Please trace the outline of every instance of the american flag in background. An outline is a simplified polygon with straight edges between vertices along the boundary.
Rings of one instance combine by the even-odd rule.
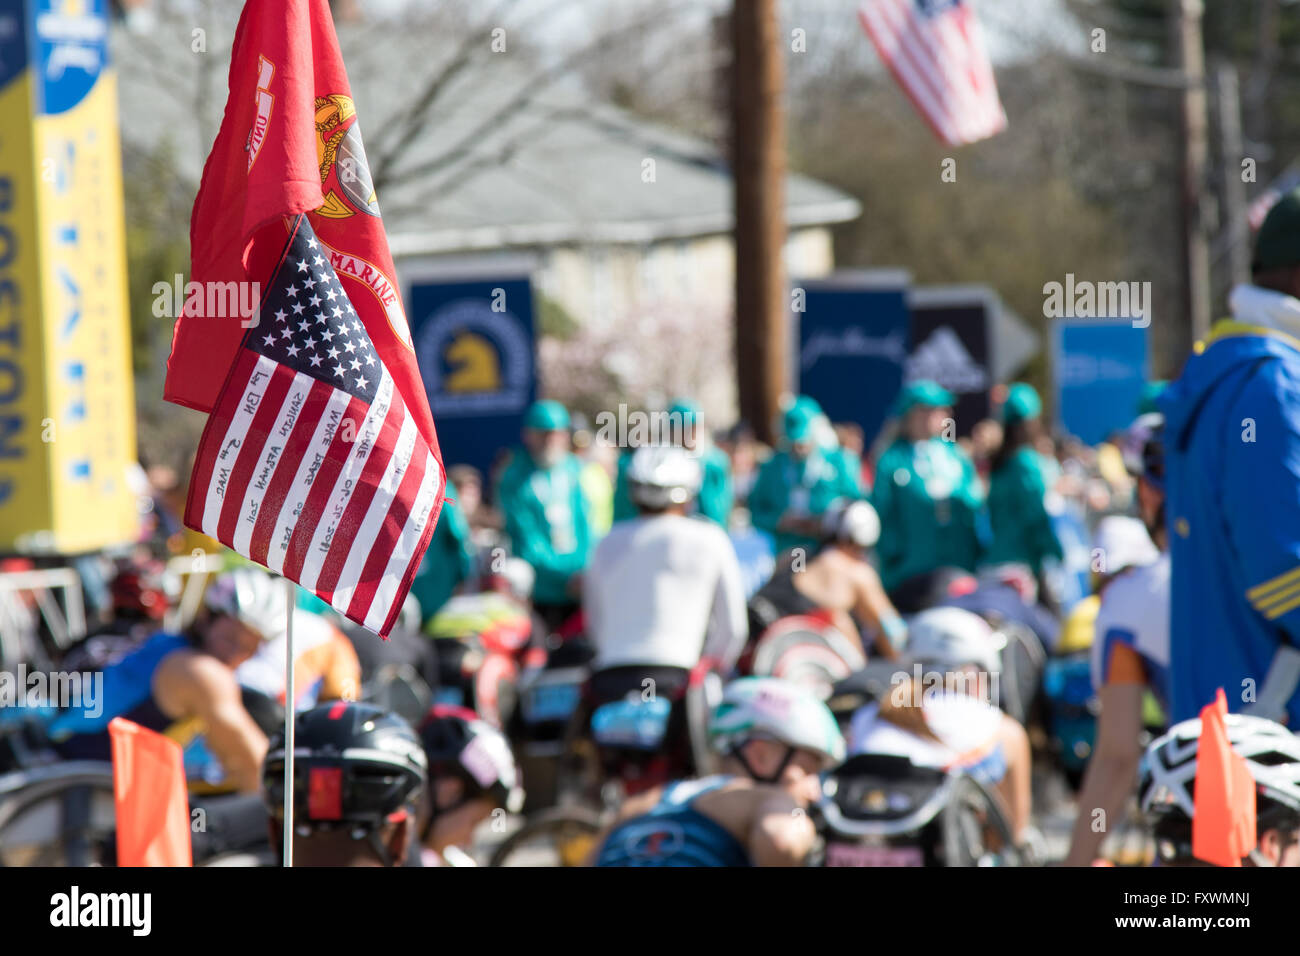
[[[391,629],[430,539],[445,491],[445,477],[438,457],[428,446],[331,266],[329,253],[317,239],[305,215],[293,218],[286,249],[261,297],[259,323],[249,329],[203,434],[189,492],[185,523],[312,591],[352,620],[385,636]]]
[[[1001,133],[1007,123],[977,20],[968,0],[863,0],[859,8],[859,20],[884,63],[939,138],[948,145],[963,145]]]
[[[1300,185],[1300,168],[1294,164],[1289,167],[1250,203],[1247,211],[1249,227],[1252,232],[1257,232],[1274,205],[1285,195]]]

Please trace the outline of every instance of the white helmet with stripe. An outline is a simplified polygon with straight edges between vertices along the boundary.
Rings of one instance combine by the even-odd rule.
[[[832,713],[811,691],[790,681],[771,677],[745,677],[733,681],[725,688],[722,701],[714,711],[709,729],[709,736],[718,752],[728,753],[755,737],[765,737],[777,740],[793,748],[810,751],[820,755],[828,767],[843,761],[846,749],[843,737]]]
[[[1300,739],[1281,724],[1262,718],[1239,714],[1227,714],[1224,719],[1229,744],[1244,761],[1256,783],[1257,799],[1261,815],[1270,805],[1300,814]],[[1195,810],[1194,785],[1197,769],[1201,722],[1198,717],[1177,723],[1149,746],[1142,759],[1139,772],[1139,805],[1144,813],[1157,817],[1173,814],[1192,819]]]

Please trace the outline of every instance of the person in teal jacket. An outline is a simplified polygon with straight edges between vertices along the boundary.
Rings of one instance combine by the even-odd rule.
[[[411,586],[411,593],[420,604],[421,624],[427,623],[447,601],[461,584],[472,576],[474,560],[469,526],[463,513],[455,502],[456,488],[448,479],[444,496],[448,499],[444,504],[428,548]]]
[[[497,497],[514,554],[532,566],[536,575],[532,598],[535,607],[548,624],[556,625],[579,606],[581,576],[594,542],[587,502],[581,485],[581,464],[570,448],[570,419],[567,410],[556,401],[538,401],[525,414],[523,438],[525,447],[514,451],[498,483]]]
[[[748,500],[753,526],[773,537],[778,553],[798,546],[810,553],[817,548],[822,537],[821,517],[836,501],[861,499],[859,482],[838,448],[825,449],[820,421],[825,418],[815,400],[802,395],[784,413],[782,419],[782,438],[778,450],[761,466]]]
[[[933,381],[921,380],[906,385],[896,401],[895,412],[900,422],[898,437],[884,450],[877,463],[872,501],[880,517],[882,531],[876,546],[882,582],[890,592],[907,580],[948,566],[974,571],[981,554],[981,516],[985,491],[970,456],[943,432],[952,415],[953,395]]]
[[[734,501],[729,461],[725,453],[712,443],[707,433],[699,427],[699,407],[692,401],[680,399],[669,408],[670,421],[681,426],[680,432],[673,431],[674,439],[680,434],[680,443],[685,447],[698,453],[702,475],[702,484],[695,501],[696,513],[727,528]],[[626,474],[634,449],[625,449],[619,460],[614,505],[614,521],[637,517],[639,513],[631,499]]]
[[[1039,577],[1048,558],[1060,560],[1064,554],[1055,533],[1047,499],[1059,473],[1059,466],[1038,451],[1034,443],[1042,435],[1041,401],[1033,388],[1026,383],[1016,383],[1009,388],[1002,412],[1005,440],[992,462],[988,505],[993,540],[986,558],[988,564],[1023,563]]]

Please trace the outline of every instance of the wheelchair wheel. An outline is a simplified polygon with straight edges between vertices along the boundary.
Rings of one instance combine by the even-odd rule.
[[[114,856],[115,812],[111,764],[80,761],[16,772],[0,779],[0,866],[87,866],[103,864]]]
[[[488,865],[494,867],[519,866],[544,867],[571,867],[583,865],[594,848],[602,827],[600,815],[595,811],[581,807],[554,807],[531,816],[492,853]]]
[[[751,673],[757,676],[771,676],[783,678],[806,687],[824,701],[829,698],[836,683],[865,667],[867,662],[861,650],[837,629],[816,618],[804,616],[790,616],[777,621],[759,637],[754,649]]]
[[[1010,823],[999,798],[987,785],[972,776],[962,775],[955,780],[949,801],[939,816],[945,867],[998,866],[1024,866],[1026,861],[1015,845]]]
[[[1000,629],[1008,642],[1002,653],[1003,670],[1000,682],[1003,710],[1023,725],[1026,724],[1041,687],[1043,675],[1047,662],[1047,654],[1042,644],[1032,631],[1016,622],[1004,622]]]

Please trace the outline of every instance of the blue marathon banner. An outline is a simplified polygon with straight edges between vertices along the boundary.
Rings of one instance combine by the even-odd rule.
[[[1134,325],[1132,320],[1088,319],[1056,319],[1053,328],[1053,357],[1059,420],[1066,431],[1088,444],[1095,444],[1108,438],[1113,432],[1125,428],[1135,417],[1143,385],[1148,377],[1148,344],[1146,327]]]
[[[486,489],[493,462],[500,451],[519,443],[524,412],[536,396],[535,332],[531,285],[528,276],[515,275],[469,281],[411,281],[407,300],[414,346],[446,466],[469,464],[481,471]]]
[[[799,341],[796,375],[800,392],[816,399],[833,423],[852,422],[862,427],[866,448],[875,440],[901,387],[910,344],[910,315],[907,303],[909,275],[899,270],[851,272],[829,278],[795,283],[793,297]]]

